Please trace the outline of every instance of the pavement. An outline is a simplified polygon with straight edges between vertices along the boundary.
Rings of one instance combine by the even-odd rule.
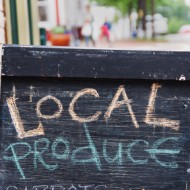
[[[107,49],[111,48],[116,49],[137,50],[142,50],[169,51],[190,51],[190,33],[186,34],[182,34],[178,33],[179,34],[169,34],[163,37],[162,37],[158,40],[153,41],[149,40],[137,40],[133,39],[118,41],[116,41],[109,43],[105,40],[103,40],[96,42],[96,48],[103,48]],[[85,44],[83,43],[82,42],[80,47],[85,47]]]
[[[100,41],[96,43],[96,48],[109,48],[117,49],[136,50],[143,50],[168,51],[190,51],[190,41],[153,41],[148,41],[130,40],[127,40],[123,41],[117,41],[110,43],[105,42],[107,41]]]

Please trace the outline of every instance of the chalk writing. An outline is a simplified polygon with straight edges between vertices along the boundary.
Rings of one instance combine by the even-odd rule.
[[[72,161],[78,163],[89,163],[94,162],[96,165],[98,170],[101,171],[101,163],[100,158],[94,143],[89,132],[88,127],[85,123],[84,125],[85,133],[86,133],[86,137],[88,141],[89,145],[85,147],[81,147],[73,151],[71,158]],[[88,159],[79,159],[81,160],[77,159],[76,158],[76,154],[81,152],[86,149],[90,149],[90,150],[92,154],[92,158]]]
[[[34,161],[34,166],[37,170],[38,166],[37,168],[37,161],[39,161],[44,167],[45,168],[48,170],[52,171],[56,169],[57,169],[58,165],[57,167],[57,164],[53,165],[50,165],[45,162],[43,158],[43,154],[48,151],[48,150],[50,143],[49,139],[45,138],[41,138],[43,139],[40,139],[34,142],[34,158],[33,163]],[[39,145],[41,144],[45,145],[42,147]]]
[[[37,186],[33,186],[32,190],[40,190],[38,189],[47,190],[48,189],[48,185],[41,185]]]
[[[68,158],[70,151],[70,146],[68,141],[62,137],[60,137],[56,139],[52,145],[52,153],[55,158],[58,159],[64,160]],[[56,152],[56,147],[60,144],[64,144],[65,146],[65,150],[63,154],[61,154],[61,155]]]
[[[24,97],[16,98],[16,86],[13,87],[13,94],[5,100],[3,111],[3,118],[4,132],[12,131],[3,137],[8,139],[3,145],[2,162],[11,167],[12,175],[22,179],[16,183],[7,182],[3,188],[10,190],[20,189],[19,184],[23,183],[23,189],[28,190],[100,190],[116,188],[113,183],[109,184],[109,177],[113,180],[121,175],[124,182],[124,176],[127,180],[141,169],[152,173],[154,169],[170,175],[182,169],[180,159],[183,155],[183,151],[181,151],[181,141],[183,137],[179,131],[180,125],[179,121],[159,117],[155,112],[159,105],[155,104],[158,98],[158,91],[161,87],[161,84],[153,83],[150,91],[143,91],[144,95],[139,101],[142,102],[143,97],[149,97],[148,103],[143,103],[138,111],[137,106],[133,107],[133,97],[128,96],[127,91],[123,85],[119,86],[114,93],[107,90],[101,93],[93,88],[85,88],[79,91],[63,91],[59,90],[60,95],[55,93],[54,89],[43,92],[36,90],[37,95],[33,95],[30,88],[30,93],[25,93]],[[27,128],[32,129],[29,125],[33,121],[27,121],[28,115],[24,115],[27,104],[28,105],[35,123],[39,124],[37,129],[26,131]],[[167,133],[152,133],[154,128],[149,129],[149,125],[154,126],[168,127]],[[50,180],[46,186],[42,179],[50,179],[52,175],[56,178]],[[141,181],[138,183],[139,189],[143,189],[144,185]],[[16,133],[19,139],[14,138],[10,140],[12,134]],[[133,188],[133,184],[128,185],[126,181],[126,185],[128,189]],[[61,184],[53,185],[47,185],[55,181]],[[101,184],[105,182],[109,185],[97,185],[96,181]],[[10,121],[14,124],[15,131],[11,129],[12,125]],[[96,178],[92,179],[93,174],[98,174]],[[70,184],[65,185],[60,183],[63,181]],[[33,180],[39,177],[34,184]],[[88,107],[84,108],[83,102]],[[6,117],[7,111],[10,116]],[[53,102],[54,105],[49,110]],[[93,184],[83,184],[88,182]],[[139,104],[138,99],[136,104],[135,105]],[[42,176],[42,173],[48,176]],[[27,187],[28,184],[33,186]],[[122,188],[126,189],[123,184]],[[147,178],[143,176],[143,180]]]
[[[30,154],[32,153],[31,148],[31,147],[28,143],[24,142],[17,142],[19,143],[14,143],[9,145],[5,151],[8,151],[10,149],[12,153],[13,156],[12,157],[4,156],[4,159],[9,161],[13,161],[15,163],[18,170],[23,179],[25,179],[25,176],[23,171],[20,165],[20,162],[19,161],[25,158]],[[24,155],[20,156],[18,156],[16,151],[15,147],[19,147],[21,146],[25,146],[25,149],[27,146],[28,150]]]
[[[63,107],[60,101],[61,100],[59,100],[53,96],[49,95],[45,97],[44,97],[38,101],[36,108],[36,112],[38,117],[42,118],[47,119],[59,118],[60,117],[63,110]],[[48,100],[53,100],[57,105],[59,110],[57,111],[52,115],[46,115],[42,114],[40,108],[42,104],[46,101]]]
[[[16,89],[14,86],[13,91],[13,96],[6,99],[6,100],[13,123],[19,138],[25,138],[43,135],[45,135],[43,126],[40,120],[42,118],[47,120],[61,117],[63,111],[63,106],[60,100],[55,97],[51,95],[46,96],[42,98],[37,102],[36,109],[36,113],[39,119],[39,124],[38,128],[25,132],[24,125],[19,112],[16,102]],[[175,130],[179,130],[180,124],[179,120],[171,120],[164,118],[157,118],[154,113],[155,107],[155,103],[158,89],[161,88],[161,85],[154,83],[152,86],[149,100],[144,121],[145,123],[149,125],[167,127]],[[130,101],[125,90],[124,86],[120,86],[115,95],[112,101],[104,115],[106,122],[111,116],[112,112],[116,109],[120,108],[121,106],[126,105],[131,117],[133,123],[136,129],[138,129],[139,125],[136,118],[131,106]],[[98,98],[99,96],[98,92],[94,89],[88,88],[80,91],[74,96],[69,106],[69,113],[74,121],[81,123],[87,123],[92,122],[97,120],[102,113],[101,111],[97,111],[94,115],[83,118],[78,116],[75,111],[75,105],[81,96],[90,95]],[[57,104],[58,110],[54,114],[48,115],[42,114],[41,107],[47,100],[52,100]],[[118,101],[121,95],[124,100]]]
[[[34,185],[34,186],[30,188],[28,186],[24,186],[23,185],[22,190],[105,190],[109,188],[105,185],[93,185],[95,184],[87,185],[83,185],[77,184],[79,185],[73,185],[73,184],[69,186],[68,185],[60,184],[58,185]],[[3,190],[21,190],[20,187],[14,186],[10,186],[4,187],[4,188],[0,186],[0,189]]]
[[[142,140],[135,140],[134,142],[128,145],[128,149],[127,154],[129,159],[135,164],[141,164],[139,165],[144,164],[148,162],[148,159],[142,160],[135,160],[131,154],[131,152],[133,148],[134,147],[138,144],[142,143],[146,145],[147,146],[150,144],[146,141]]]
[[[97,120],[99,116],[102,112],[99,111],[92,116],[90,116],[86,118],[82,118],[78,116],[77,115],[74,110],[74,108],[75,104],[78,99],[86,94],[89,94],[93,96],[98,98],[99,96],[99,95],[95,89],[84,89],[80,91],[79,91],[73,99],[70,104],[69,108],[69,112],[73,120],[77,121],[81,123],[85,123],[90,122]]]
[[[104,117],[107,121],[110,117],[113,110],[122,106],[123,105],[127,105],[127,107],[131,116],[133,122],[135,127],[138,128],[139,128],[139,125],[137,121],[134,113],[131,106],[130,102],[126,93],[125,90],[124,86],[122,86],[124,85],[120,86],[113,99],[107,111],[104,116]],[[121,94],[124,100],[122,101],[118,101]]]
[[[165,142],[170,141],[176,141],[179,139],[174,137],[173,138],[171,137],[169,138],[167,138],[161,139],[155,142],[153,146],[152,145],[152,149],[147,150],[150,154],[151,158],[156,161],[156,162],[162,166],[172,168],[178,168],[178,164],[175,162],[169,162],[171,163],[163,162],[159,162],[161,161],[157,159],[156,155],[159,154],[169,154],[173,155],[181,153],[180,152],[180,150],[171,150],[163,149],[159,149],[159,146],[163,145]]]
[[[27,156],[33,155],[33,164],[35,169],[39,168],[38,167],[37,162],[41,163],[44,168],[50,171],[56,170],[59,166],[56,160],[57,159],[65,160],[70,159],[71,163],[91,164],[95,164],[99,172],[103,169],[102,166],[100,156],[95,144],[91,136],[87,125],[85,124],[83,125],[85,133],[85,135],[89,146],[81,147],[76,148],[78,149],[71,150],[69,143],[64,137],[60,137],[56,138],[52,145],[48,138],[42,138],[34,142],[33,148],[29,143],[23,142],[19,142],[10,144],[5,150],[9,155],[9,156],[4,155],[4,159],[15,163],[17,169],[21,175],[22,179],[26,179],[26,177],[20,163],[23,160],[27,159]],[[174,156],[180,154],[180,148],[178,147],[175,149],[161,149],[158,147],[165,145],[168,141],[176,142],[180,139],[175,137],[166,138],[160,139],[154,142],[153,145],[150,145],[149,142],[142,140],[136,140],[128,144],[128,148],[125,150],[123,150],[123,143],[119,143],[118,150],[116,156],[112,159],[108,157],[107,148],[107,142],[105,139],[103,142],[102,151],[104,160],[109,164],[115,163],[117,165],[123,165],[123,156],[125,155],[131,163],[138,165],[147,164],[149,157],[143,160],[136,160],[133,157],[133,153],[137,145],[144,144],[140,146],[142,146],[145,152],[149,153],[150,157],[160,166],[173,169],[178,168],[178,164],[175,161],[171,162],[165,162],[159,159],[159,155],[166,155],[164,156],[170,155]],[[89,154],[92,156],[89,159],[77,158],[77,154],[81,153],[86,150],[89,150]],[[44,161],[45,154],[51,154],[54,159],[55,159],[54,164],[49,164]],[[59,143],[62,144],[64,149],[65,149],[64,154],[60,155],[56,153],[56,147]],[[18,155],[18,150],[22,147],[20,146],[24,146],[27,151],[22,155]],[[43,144],[43,147],[38,145]],[[12,153],[12,156],[9,154]]]
[[[33,88],[35,87],[31,86],[30,87],[30,91],[29,100],[30,104],[33,100]]]
[[[118,150],[116,155],[113,159],[108,156],[107,151],[107,141],[106,139],[103,143],[103,155],[106,161],[110,164],[115,162],[119,164],[117,165],[122,165],[123,161],[123,158],[122,157],[123,155],[122,148],[123,150],[122,143],[119,143],[118,146]]]
[[[19,189],[15,186],[9,186],[5,189],[8,190],[16,190]],[[2,189],[2,188],[1,187],[1,189]]]
[[[25,138],[34,136],[39,135],[44,135],[44,132],[43,127],[41,122],[39,122],[39,125],[37,129],[31,130],[27,132],[25,131],[22,120],[20,116],[19,111],[17,107],[16,102],[15,93],[14,93],[13,97],[7,98],[7,103],[11,117],[13,121],[14,125],[18,135],[18,138]],[[15,91],[15,89],[13,90]]]
[[[148,106],[146,112],[145,123],[150,124],[148,125],[158,126],[167,127],[171,128],[175,130],[179,130],[180,124],[180,122],[176,120],[171,120],[163,118],[156,118],[154,114],[155,106],[155,102],[157,94],[158,89],[161,88],[161,85],[157,83],[154,83],[152,86],[152,90],[150,96]]]

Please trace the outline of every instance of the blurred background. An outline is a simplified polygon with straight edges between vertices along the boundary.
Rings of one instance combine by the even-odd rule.
[[[118,48],[125,49],[148,50],[165,50],[190,51],[190,0],[0,0],[0,43],[28,45],[64,46],[75,47],[104,48]]]

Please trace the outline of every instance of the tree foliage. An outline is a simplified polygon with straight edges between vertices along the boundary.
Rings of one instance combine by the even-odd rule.
[[[116,8],[121,11],[122,14],[124,15],[129,12],[132,8],[137,8],[137,0],[93,0],[95,1],[101,5],[106,6],[112,6]]]
[[[156,11],[160,13],[164,16],[168,18],[169,30],[170,33],[174,33],[178,32],[179,28],[183,25],[186,24],[190,24],[190,9],[189,7],[185,5],[184,0],[173,0],[170,2],[166,1],[161,4],[158,4],[157,8],[156,6]]]
[[[142,1],[146,1],[147,12],[150,13],[151,11],[151,5],[152,1],[156,2],[155,3],[155,9],[156,11],[161,13],[165,16],[169,18],[173,17],[171,16],[176,16],[180,18],[184,18],[185,20],[190,19],[184,16],[187,16],[187,12],[189,11],[189,7],[185,6],[184,0],[172,0],[168,1],[164,0],[145,0]],[[134,9],[138,10],[138,2],[141,0],[93,0],[91,1],[95,1],[101,5],[106,6],[111,6],[116,8],[121,11],[124,16],[129,10]]]
[[[168,0],[170,1],[165,0],[143,0],[146,1],[147,13],[148,14],[152,14],[151,5],[152,2],[154,1],[155,5],[154,9],[155,11],[155,13],[161,13],[163,16],[168,18],[169,25],[169,29],[171,32],[175,32],[178,30],[180,26],[186,23],[190,23],[190,8],[185,5],[184,0]],[[120,11],[124,17],[126,14],[131,12],[131,10],[136,9],[138,12],[138,2],[141,0],[93,0],[91,1],[95,1],[99,4],[105,6],[110,6],[114,7]]]

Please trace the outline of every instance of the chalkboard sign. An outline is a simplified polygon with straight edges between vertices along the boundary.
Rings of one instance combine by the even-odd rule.
[[[1,118],[0,139],[0,190],[142,190],[190,190],[190,52],[169,52],[85,49],[55,48],[22,46],[2,46],[2,53],[1,99],[0,114]]]

